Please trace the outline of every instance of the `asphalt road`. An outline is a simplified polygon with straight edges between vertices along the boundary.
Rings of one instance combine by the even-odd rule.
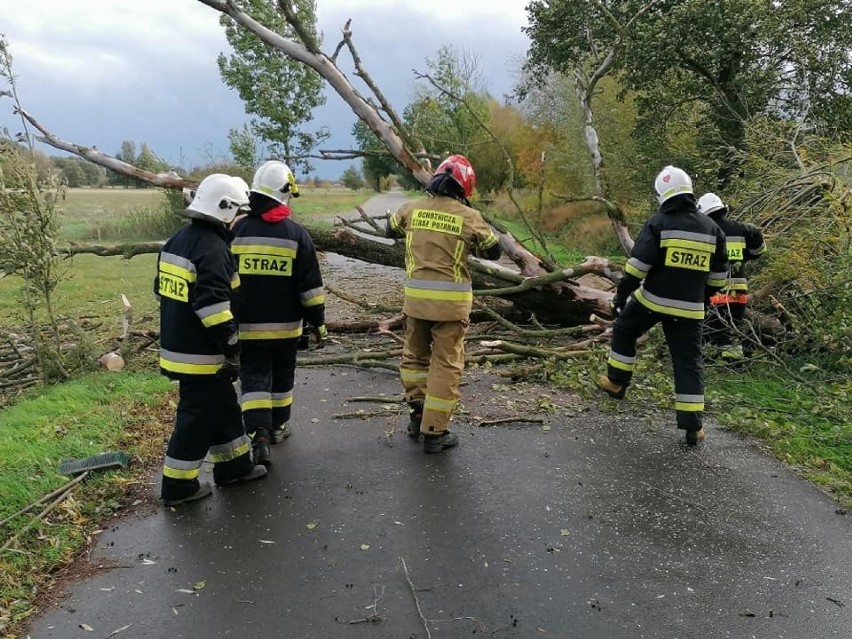
[[[381,410],[381,404],[346,404],[351,396],[397,395],[400,387],[393,373],[339,368],[298,371],[294,436],[274,449],[274,465],[265,481],[219,491],[199,504],[123,520],[97,536],[95,548],[80,570],[90,573],[31,624],[32,639],[85,637],[154,638],[246,637],[283,639],[472,637],[649,638],[819,638],[852,637],[852,519],[819,491],[758,450],[754,443],[710,425],[707,443],[696,449],[685,448],[669,414],[653,419],[580,410],[570,396],[531,386],[513,386],[489,374],[470,375],[463,402],[468,412],[455,423],[462,440],[459,448],[429,457],[405,435],[402,416],[382,416],[361,420],[332,418],[342,412]],[[509,415],[509,403],[525,414],[535,406],[560,407],[541,424],[477,427],[474,418]]]

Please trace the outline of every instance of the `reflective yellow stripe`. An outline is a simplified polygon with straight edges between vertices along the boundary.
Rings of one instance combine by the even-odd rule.
[[[235,272],[233,278],[232,276],[231,284],[231,288],[234,289],[238,288],[241,284],[241,282],[240,277],[238,272]]]
[[[628,262],[625,266],[625,272],[639,279],[646,277],[647,273],[640,270]]]
[[[671,306],[666,306],[652,302],[645,297],[640,289],[636,291],[635,298],[647,308],[656,312],[677,317],[700,320],[704,318],[704,310],[691,310],[683,309]]]
[[[186,374],[215,374],[221,368],[221,364],[197,364],[176,362],[160,357],[159,362],[160,367],[171,372]]]
[[[397,213],[393,213],[389,219],[389,224],[392,229],[397,231],[400,230],[400,225]]]
[[[661,239],[660,246],[664,247],[680,248],[713,253],[715,250],[715,244],[708,242],[678,238]]]
[[[405,287],[405,295],[412,298],[437,300],[446,301],[473,301],[473,291],[450,291]]]
[[[211,451],[209,457],[215,463],[220,463],[230,461],[248,453],[251,451],[251,443],[248,441],[228,450],[223,450],[225,451],[215,453]]]
[[[165,261],[160,259],[159,266],[159,270],[163,272],[171,274],[181,278],[189,282],[195,282],[197,278],[196,273],[187,269]]]
[[[319,295],[302,301],[302,307],[310,307],[319,305],[324,304],[325,300],[325,295]]]
[[[400,368],[400,378],[402,382],[411,381],[420,381],[424,380],[428,378],[428,370],[416,369],[410,369]]]
[[[302,335],[302,328],[288,330],[251,331],[240,331],[239,336],[241,340],[252,340],[275,339],[285,339],[298,337]]]
[[[414,256],[412,248],[412,244],[413,234],[407,231],[405,240],[406,250],[406,275],[410,278],[415,268],[415,263]]]
[[[271,409],[273,405],[272,399],[265,399],[249,400],[242,402],[241,408],[243,412],[252,410],[265,409]]]
[[[453,411],[457,401],[438,398],[427,394],[424,403],[424,409],[448,413]]]
[[[164,466],[163,471],[163,476],[175,479],[196,479],[200,474],[200,469],[188,470],[182,470],[174,469]]]
[[[223,311],[203,318],[202,322],[205,327],[211,327],[228,321],[233,319],[233,315],[229,308],[228,310]]]
[[[607,361],[608,365],[618,369],[630,372],[634,371],[634,364],[629,364],[622,362],[610,357]]]
[[[459,240],[456,243],[453,257],[454,261],[453,270],[455,282],[462,282],[462,277],[461,271],[462,265],[464,248],[465,246],[463,241]]]
[[[725,285],[726,281],[725,279],[714,279],[708,278],[706,282],[708,286],[721,288]]]
[[[495,245],[499,242],[499,238],[492,231],[489,236],[485,240],[480,243],[480,248],[483,250],[487,250]]]
[[[253,253],[263,255],[289,257],[295,258],[297,254],[297,250],[293,248],[280,246],[243,244],[236,245],[232,245],[232,252],[237,255]]]
[[[271,404],[273,408],[281,408],[286,407],[292,405],[293,401],[292,395],[286,397],[278,399],[272,399]]]
[[[704,411],[705,405],[703,402],[676,402],[675,407],[676,411],[691,412],[699,412]]]

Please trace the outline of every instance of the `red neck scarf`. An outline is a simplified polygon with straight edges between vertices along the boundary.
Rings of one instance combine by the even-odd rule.
[[[289,206],[282,204],[280,204],[272,208],[263,213],[261,216],[264,221],[271,223],[279,222],[290,217],[291,213]]]

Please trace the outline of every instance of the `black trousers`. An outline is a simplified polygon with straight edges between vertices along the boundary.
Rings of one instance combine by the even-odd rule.
[[[652,311],[631,297],[614,324],[608,363],[608,377],[616,384],[627,386],[631,380],[635,363],[637,339],[657,324],[661,324],[670,353],[674,372],[676,417],[678,429],[697,430],[701,428],[704,405],[703,361],[701,348],[702,320],[680,318]]]
[[[201,375],[191,379],[182,378],[179,383],[179,400],[176,413],[175,426],[170,439],[164,464],[161,495],[165,499],[180,499],[196,492],[200,486],[198,479],[203,462],[208,453],[214,464],[213,469],[214,482],[219,484],[244,475],[251,471],[253,467],[250,442],[244,431],[235,390],[231,382],[212,375]]]
[[[241,409],[246,432],[250,434],[269,434],[273,429],[289,422],[292,408],[298,338],[273,340],[247,340],[242,342],[240,361]]]
[[[738,332],[742,334],[747,305],[743,303],[724,303],[720,304],[711,304],[704,323],[704,338],[706,342],[722,347],[736,344],[740,342]]]

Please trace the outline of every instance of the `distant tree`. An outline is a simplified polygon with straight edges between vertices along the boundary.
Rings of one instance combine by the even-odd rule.
[[[313,108],[326,103],[322,90],[323,79],[313,70],[289,58],[279,51],[266,45],[224,14],[220,20],[233,51],[230,55],[220,54],[217,61],[223,81],[238,92],[245,105],[246,112],[253,116],[250,125],[251,132],[269,145],[270,154],[285,160],[293,170],[300,168],[307,173],[312,167],[306,156],[322,141],[329,137],[329,132],[323,128],[311,134],[301,130],[301,126],[311,121]],[[278,3],[273,0],[233,0],[234,4],[277,33],[289,38],[297,35],[279,12]],[[316,39],[316,8],[313,0],[297,0],[294,4],[302,25]],[[243,155],[236,160],[244,163],[247,159]]]
[[[342,185],[354,191],[364,188],[365,183],[362,174],[356,167],[350,165],[344,172],[341,177],[340,181]]]
[[[385,147],[362,121],[358,120],[353,126],[352,133],[355,139],[356,148],[369,154],[362,159],[362,169],[364,177],[374,190],[380,191],[380,180],[392,174],[404,171],[396,161],[390,156]]]
[[[167,169],[167,165],[161,160],[157,156],[148,146],[146,143],[142,143],[139,153],[135,160],[135,165],[144,170],[155,173],[163,171]],[[138,188],[148,188],[149,184],[142,182],[137,182],[135,186]]]
[[[107,173],[104,168],[93,163],[80,159],[79,163],[85,175],[85,184],[86,184],[92,187],[101,187],[107,180]]]
[[[118,159],[129,164],[134,164],[136,160],[136,146],[134,141],[130,140],[124,140],[121,144],[119,152],[114,156]],[[127,188],[133,185],[133,180],[125,176],[115,172],[110,172],[108,179],[108,183],[112,186],[119,186]]]
[[[228,136],[230,150],[235,163],[241,167],[250,170],[254,170],[259,163],[260,159],[260,151],[257,137],[248,124],[244,124],[241,129],[230,129]]]
[[[62,174],[65,184],[71,188],[77,188],[86,185],[86,176],[79,162],[71,158],[67,158],[58,167]]]

